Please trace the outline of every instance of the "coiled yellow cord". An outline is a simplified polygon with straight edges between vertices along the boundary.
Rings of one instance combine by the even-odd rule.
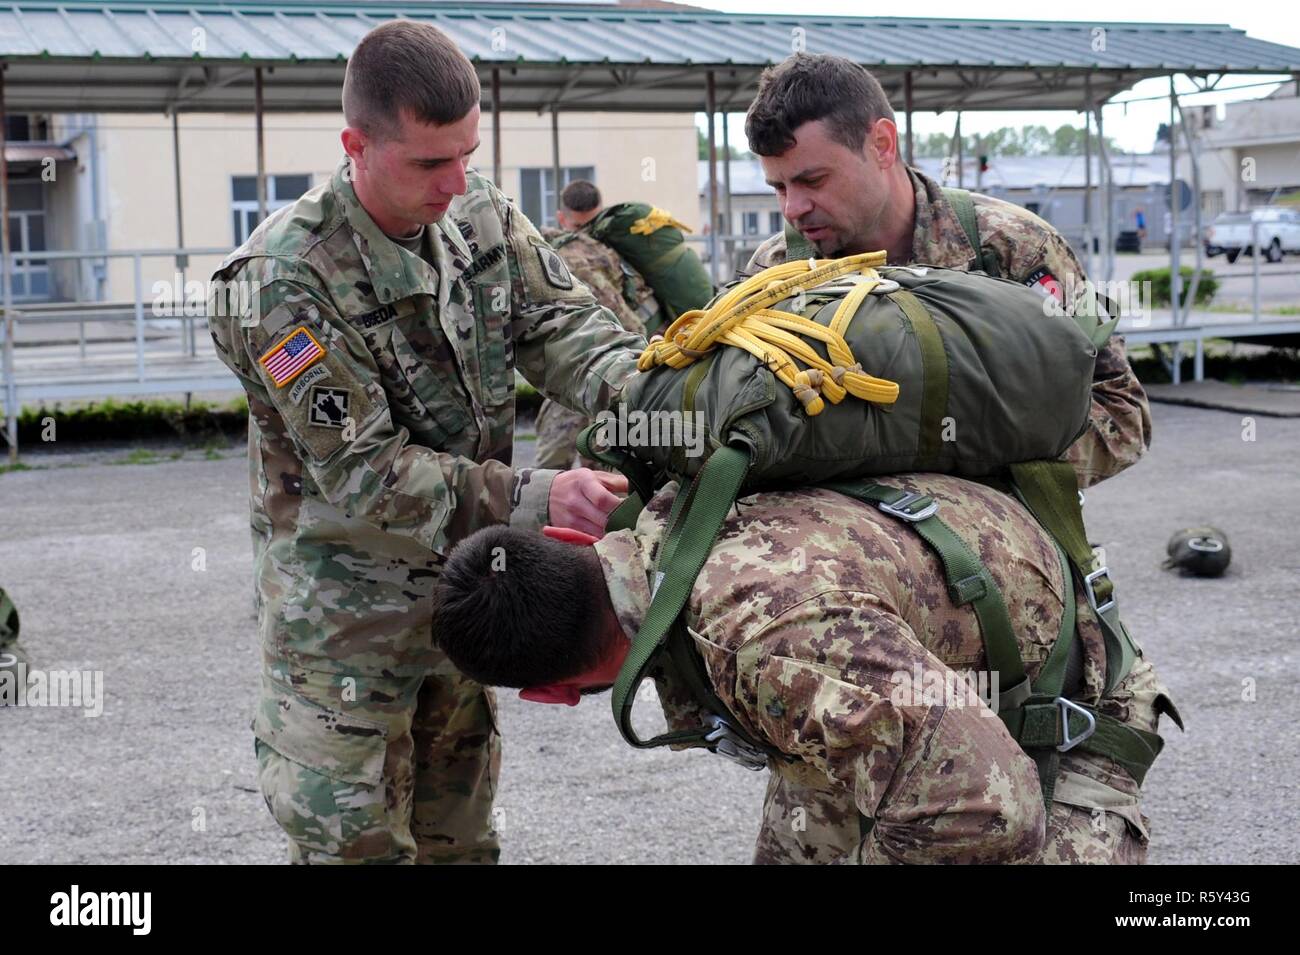
[[[650,344],[638,359],[638,369],[647,372],[661,363],[680,370],[710,352],[720,343],[746,349],[766,365],[800,400],[809,415],[818,415],[824,408],[824,398],[838,404],[847,394],[873,403],[892,404],[899,395],[899,384],[864,374],[844,336],[864,297],[883,281],[874,269],[887,261],[884,251],[833,259],[792,261],[765,270],[729,290],[708,309],[688,311],[677,318],[664,333],[664,340]],[[829,328],[803,316],[772,308],[777,302],[851,274],[864,276],[838,305]],[[824,359],[804,338],[816,339],[826,346],[831,361]],[[795,359],[810,367],[800,370]]]

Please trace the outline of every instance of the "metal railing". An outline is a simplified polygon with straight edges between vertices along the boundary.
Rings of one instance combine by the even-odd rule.
[[[17,457],[17,419],[23,404],[56,399],[105,398],[234,390],[239,383],[210,350],[199,352],[198,337],[207,326],[206,293],[200,302],[184,298],[185,268],[192,256],[224,256],[231,250],[224,248],[167,248],[157,249],[53,251],[44,252],[18,251],[11,253],[10,263],[127,259],[132,261],[133,300],[119,303],[29,303],[13,306],[3,315],[3,386],[5,431],[11,461]],[[57,355],[53,372],[39,366],[23,368],[18,356],[29,349],[18,344],[19,329],[53,328],[77,323],[77,360],[63,360],[64,368],[59,370]],[[181,297],[159,302],[144,287],[144,259],[169,257],[177,263],[172,282],[179,276]],[[124,374],[117,354],[88,354],[95,345],[120,344],[127,340],[133,344],[133,368]],[[88,339],[87,323],[127,325],[131,330],[129,338]],[[173,343],[177,336],[159,335],[150,340],[149,327],[180,332],[177,348],[152,347]],[[152,359],[166,359],[167,368],[160,368]],[[207,274],[198,280],[207,288]]]

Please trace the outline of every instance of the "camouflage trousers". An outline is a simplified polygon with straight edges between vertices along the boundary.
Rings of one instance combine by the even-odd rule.
[[[546,398],[539,409],[536,420],[537,443],[535,467],[550,469],[567,469],[572,466],[577,455],[576,444],[577,437],[590,420],[586,415],[573,411],[558,403]]]
[[[282,662],[267,661],[264,668],[262,698],[253,722],[261,792],[274,818],[289,837],[291,863],[492,863],[500,856],[491,814],[500,768],[500,742],[493,691],[465,678],[446,660],[426,676],[403,677],[341,674],[290,667]]]
[[[1125,770],[1110,760],[1093,755],[1069,753],[1062,758],[1042,853],[1036,861],[1040,864],[1145,864],[1149,845],[1150,821],[1139,809],[1139,786]],[[772,772],[769,779],[754,860],[755,864],[836,864],[851,860],[862,841],[861,822],[850,793],[805,785]],[[1140,656],[1127,677],[1116,688],[1106,711],[1135,727],[1154,733],[1158,728],[1157,696],[1167,693],[1149,662]]]

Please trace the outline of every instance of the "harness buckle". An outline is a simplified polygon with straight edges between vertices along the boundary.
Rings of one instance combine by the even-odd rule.
[[[1107,566],[1102,566],[1097,570],[1085,576],[1083,580],[1085,592],[1090,606],[1099,616],[1112,608],[1116,605],[1112,583],[1112,595],[1106,603],[1099,606],[1095,588],[1094,581],[1104,578],[1109,581],[1109,572]]]
[[[885,513],[905,521],[916,523],[924,520],[934,515],[938,508],[938,502],[926,495],[906,491],[903,496],[891,503],[879,502],[877,508]]]
[[[735,762],[750,771],[758,771],[766,768],[768,764],[768,756],[763,751],[740,738],[728,722],[721,716],[710,714],[705,719],[706,726],[712,727],[712,731],[704,736],[705,741],[714,744],[710,750]]]
[[[1063,697],[1058,697],[1055,701],[1059,709],[1061,721],[1063,742],[1056,747],[1061,752],[1066,752],[1093,735],[1096,730],[1096,719],[1094,715],[1083,707]],[[1088,721],[1088,726],[1080,735],[1071,737],[1069,727],[1069,717],[1071,709],[1080,714]]]

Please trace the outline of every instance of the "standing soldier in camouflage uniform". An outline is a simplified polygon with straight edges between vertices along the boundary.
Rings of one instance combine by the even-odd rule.
[[[901,162],[892,108],[875,77],[850,61],[827,55],[797,54],[765,72],[745,122],[748,139],[778,197],[786,222],[799,231],[797,255],[809,255],[809,247],[828,257],[885,249],[891,264],[925,264],[958,269],[979,269],[1041,289],[1072,309],[1087,295],[1083,270],[1065,239],[1046,222],[1023,208],[992,197],[971,193],[979,249],[974,248],[955,208],[938,184]],[[1065,455],[1076,469],[1080,487],[1087,487],[1132,465],[1150,445],[1151,423],[1147,398],[1127,359],[1122,338],[1113,334],[1097,355],[1088,428]],[[1050,822],[1049,845],[1071,845],[1061,853],[1082,859],[1144,857],[1147,830],[1126,792],[1137,788],[1125,773],[1100,771],[1104,787],[1070,786],[1058,791]],[[842,855],[855,830],[847,824],[837,833],[834,807],[818,808],[817,795],[775,777],[767,795],[771,827],[780,827],[794,805],[828,821],[825,830],[792,835],[784,825],[784,839],[804,855],[826,858]],[[785,261],[793,229],[764,241],[746,268],[751,273]],[[1139,661],[1126,684],[1140,704],[1152,704],[1155,695]],[[783,850],[760,848],[760,856],[779,859]],[[1060,835],[1073,826],[1075,837]],[[1105,828],[1096,828],[1103,812]]]
[[[363,37],[349,61],[343,94],[345,158],[331,179],[266,221],[216,272],[210,310],[215,348],[249,393],[252,512],[264,663],[261,703],[253,721],[262,791],[298,862],[485,862],[500,854],[490,817],[501,749],[491,692],[462,676],[432,644],[432,588],[452,543],[493,523],[538,528],[544,521],[599,533],[623,486],[612,474],[511,469],[515,366],[540,389],[594,414],[618,396],[642,345],[601,308],[509,200],[467,166],[478,139],[480,89],[473,65],[432,26],[397,20]]]
[[[901,161],[893,112],[879,83],[860,66],[839,57],[800,53],[765,72],[747,117],[746,130],[751,150],[758,155],[768,183],[776,190],[783,214],[804,241],[826,257],[885,250],[891,265],[922,264],[958,269],[995,269],[1002,277],[1044,290],[1071,308],[1085,295],[1084,271],[1064,238],[1046,222],[1023,208],[989,196],[971,194],[981,248],[973,248],[953,206],[936,183]],[[1146,396],[1127,359],[1122,337],[1113,334],[1097,355],[1089,427],[1067,454],[1085,488],[1132,465],[1150,444],[1151,421]],[[751,274],[787,260],[787,235],[769,237],[757,250],[745,270]]]
[[[574,180],[562,191],[557,217],[565,231],[545,229],[542,233],[557,250],[573,274],[587,285],[600,303],[615,313],[628,331],[645,337],[646,323],[656,321],[659,305],[647,283],[616,251],[594,237],[585,228],[601,211],[601,197],[595,185],[586,180]],[[574,462],[577,436],[590,420],[587,416],[548,399],[541,405],[536,419],[537,445],[536,465],[541,468],[568,469]]]

